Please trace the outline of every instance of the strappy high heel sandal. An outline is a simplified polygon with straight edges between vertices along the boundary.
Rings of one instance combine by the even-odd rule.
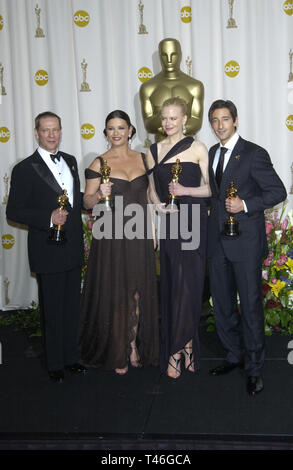
[[[167,376],[173,379],[176,379],[180,377],[181,373],[180,363],[181,359],[181,353],[180,356],[178,359],[176,359],[173,354],[171,357],[175,363],[175,367],[169,360],[168,363],[176,372],[176,376],[173,376],[168,373],[168,369],[167,372]]]
[[[186,346],[183,348],[185,359],[188,357],[189,361],[188,365],[186,367],[186,360],[185,362],[185,367],[188,371],[193,373],[195,372],[194,365],[195,364],[193,356],[194,355],[193,350],[194,349],[190,346]],[[191,350],[191,352],[188,352],[188,350]]]

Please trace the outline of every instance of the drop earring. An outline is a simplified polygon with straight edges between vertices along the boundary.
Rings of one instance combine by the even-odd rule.
[[[132,142],[131,135],[129,135],[128,140],[128,144],[131,149],[131,147]]]
[[[185,124],[183,124],[182,129],[183,134],[185,135],[186,133],[186,128]]]

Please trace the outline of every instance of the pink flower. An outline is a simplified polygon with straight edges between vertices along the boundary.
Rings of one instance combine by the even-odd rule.
[[[262,278],[266,280],[268,280],[268,271],[264,270],[262,272]]]
[[[282,253],[279,258],[276,262],[279,266],[284,265],[288,260],[288,256],[286,254]]]
[[[276,284],[277,283],[277,279],[276,278],[272,278],[271,281],[272,284]]]
[[[90,219],[87,223],[88,229],[91,230],[92,230],[93,224],[94,222],[91,220]]]
[[[269,266],[270,266],[272,259],[269,257],[267,257],[263,262],[264,265],[268,267]]]
[[[281,224],[281,228],[282,230],[286,230],[288,226],[288,222],[289,223],[287,218],[285,218],[283,222]]]
[[[268,235],[271,231],[273,229],[273,225],[270,223],[266,223],[266,234]]]

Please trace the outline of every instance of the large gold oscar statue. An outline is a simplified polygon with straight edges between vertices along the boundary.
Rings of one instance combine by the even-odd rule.
[[[141,85],[140,90],[140,98],[143,118],[145,127],[148,133],[155,134],[155,138],[158,143],[163,137],[161,125],[161,108],[164,101],[169,98],[178,96],[186,101],[188,108],[188,119],[186,125],[186,135],[195,135],[200,129],[202,124],[204,89],[203,83],[180,71],[180,66],[182,55],[180,44],[178,40],[171,38],[165,38],[159,44],[159,54],[162,67],[162,71]]]

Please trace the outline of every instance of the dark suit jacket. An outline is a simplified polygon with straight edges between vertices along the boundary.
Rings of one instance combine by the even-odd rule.
[[[37,273],[50,273],[66,271],[83,265],[83,236],[81,216],[82,198],[76,160],[73,156],[61,152],[72,173],[74,181],[74,198],[73,209],[69,203],[67,208],[69,212],[65,226],[67,242],[61,246],[49,245],[47,241],[50,231],[51,212],[58,207],[57,197],[62,193],[62,189],[37,151],[35,153],[22,161],[15,166],[12,173],[10,190],[6,213],[8,219],[28,226],[28,252],[31,271]]]
[[[217,185],[212,167],[216,151],[220,144],[213,145],[209,152],[209,177],[212,194],[211,201],[211,210],[208,225],[208,256],[211,257],[221,241],[226,257],[232,261],[241,261],[250,257],[259,259],[267,255],[268,250],[265,229],[264,210],[270,208],[286,199],[286,189],[274,169],[267,151],[254,143],[245,140],[239,137],[223,174],[220,190]],[[235,214],[234,218],[239,221],[240,236],[236,239],[225,239],[220,235],[224,228],[224,223],[229,216],[225,209],[226,192],[232,180],[238,192],[238,196],[245,201],[248,211]]]

